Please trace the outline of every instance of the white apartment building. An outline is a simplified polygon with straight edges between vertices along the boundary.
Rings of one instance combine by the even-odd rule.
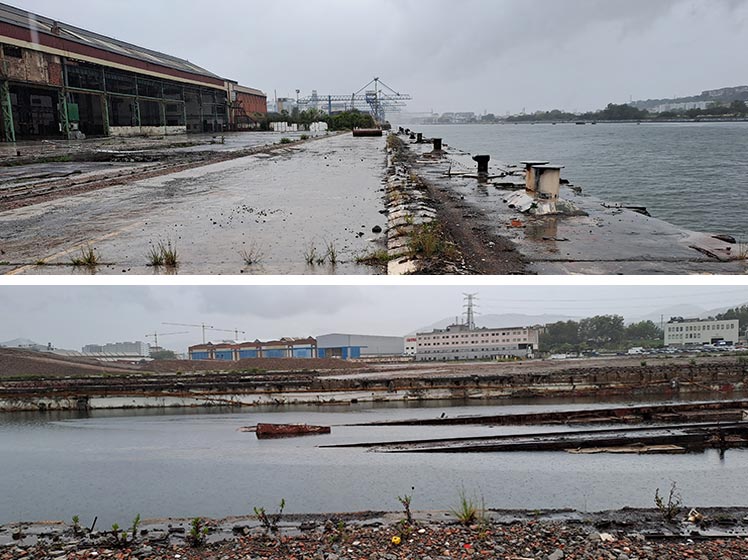
[[[417,333],[416,338],[416,361],[440,361],[494,359],[508,356],[529,357],[538,349],[540,329],[527,327],[503,328],[490,329],[486,328],[477,328],[471,329],[466,325],[456,324],[443,329],[435,330],[428,333]]]
[[[417,336],[406,336],[404,343],[404,354],[407,356],[416,356],[417,344],[418,339]]]
[[[669,321],[666,325],[664,331],[664,346],[680,346],[724,343],[729,344],[735,344],[739,337],[739,323],[738,319],[728,320],[716,320],[684,319],[676,318]]]

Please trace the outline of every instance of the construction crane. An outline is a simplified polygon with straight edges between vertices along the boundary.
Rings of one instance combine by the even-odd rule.
[[[239,336],[239,334],[246,334],[246,332],[235,328],[236,329],[229,330],[225,329],[211,328],[213,330],[221,332],[230,332],[234,333],[234,340],[238,340]]]
[[[367,84],[351,95],[319,95],[315,92],[310,96],[298,100],[298,106],[308,106],[312,105],[316,107],[321,103],[327,103],[327,112],[331,115],[333,102],[344,103],[345,110],[362,109],[367,109],[378,124],[386,123],[386,112],[391,111],[399,111],[401,107],[406,106],[405,101],[413,99],[410,95],[397,92],[382,81],[377,76]]]
[[[186,330],[181,332],[161,333],[155,332],[151,334],[146,334],[145,336],[149,338],[153,337],[154,341],[154,346],[158,347],[158,336],[167,336],[174,335],[189,334]]]
[[[202,332],[202,342],[204,345],[206,341],[205,337],[205,333],[206,329],[213,329],[215,328],[204,323],[198,324],[189,324],[175,323],[163,322],[162,325],[178,326],[196,328],[201,328]]]

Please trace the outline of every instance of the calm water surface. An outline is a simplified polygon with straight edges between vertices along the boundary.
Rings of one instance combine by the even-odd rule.
[[[255,506],[274,507],[285,497],[288,512],[322,512],[400,509],[396,496],[415,486],[414,509],[447,509],[455,507],[460,488],[484,497],[487,506],[502,508],[574,508],[592,510],[630,506],[651,506],[655,488],[668,488],[671,480],[677,481],[687,505],[748,505],[748,451],[730,451],[722,461],[716,453],[681,456],[574,455],[563,453],[415,454],[377,454],[358,449],[318,449],[322,444],[522,432],[554,429],[546,427],[365,427],[340,424],[388,419],[438,416],[443,411],[452,416],[558,409],[581,405],[453,406],[443,403],[434,407],[361,406],[350,409],[302,407],[231,412],[221,411],[101,412],[85,417],[61,413],[0,415],[0,469],[2,473],[0,524],[22,520],[69,519],[77,513],[86,524],[97,514],[101,526],[128,523],[138,512],[144,517],[245,515]],[[334,426],[331,435],[259,442],[253,433],[240,433],[237,428],[263,421],[320,423]]]
[[[470,152],[490,154],[495,161],[515,164],[524,159],[545,159],[564,166],[563,176],[584,189],[586,193],[607,201],[647,207],[653,216],[692,230],[731,234],[748,242],[748,123],[698,123],[606,124],[579,126],[571,124],[419,126],[414,127],[429,137],[443,137],[446,143]]]

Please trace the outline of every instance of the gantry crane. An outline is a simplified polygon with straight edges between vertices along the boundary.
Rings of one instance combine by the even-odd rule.
[[[315,94],[298,100],[298,106],[318,105],[326,101],[328,114],[332,114],[332,106],[333,102],[339,103],[344,101],[346,109],[368,109],[372,116],[378,124],[383,124],[386,120],[386,111],[398,111],[400,107],[406,106],[404,102],[413,99],[409,94],[402,94],[389,87],[376,76],[367,84],[351,95],[321,95]]]

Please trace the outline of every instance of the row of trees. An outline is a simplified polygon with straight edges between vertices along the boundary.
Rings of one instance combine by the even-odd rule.
[[[669,111],[658,113],[651,113],[646,110],[642,110],[627,104],[610,104],[603,110],[578,114],[564,112],[559,110],[543,111],[525,115],[518,115],[507,117],[507,122],[555,122],[578,121],[605,121],[609,120],[620,121],[667,120],[665,119],[682,118],[694,119],[705,117],[743,118],[748,117],[748,107],[744,101],[734,101],[729,105],[714,104],[706,109],[693,109],[678,111]]]
[[[741,305],[741,306],[727,310],[726,312],[716,315],[715,319],[720,320],[738,320],[740,327],[740,333],[744,335],[748,333],[748,305]]]
[[[285,122],[293,124],[309,125],[315,122],[326,122],[330,130],[347,130],[355,128],[370,128],[375,126],[375,122],[373,118],[370,114],[355,110],[329,115],[325,112],[312,107],[301,112],[298,108],[294,108],[291,112],[285,110],[279,113],[272,112],[258,117],[257,120],[262,130],[270,130],[270,123],[277,122]]]
[[[621,351],[634,346],[656,347],[662,345],[662,331],[653,321],[644,321],[626,326],[623,317],[618,315],[602,315],[575,321],[563,321],[547,325],[545,332],[540,339],[540,346],[543,350],[555,353],[560,352],[581,352],[589,350],[598,350]]]

